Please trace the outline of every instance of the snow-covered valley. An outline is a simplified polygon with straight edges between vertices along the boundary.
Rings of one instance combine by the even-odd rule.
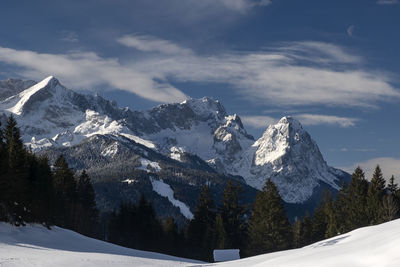
[[[337,267],[348,266],[356,267],[381,266],[400,266],[400,219],[378,225],[362,228],[301,248],[256,256],[235,261],[211,264],[150,252],[139,251],[118,246],[86,237],[65,229],[54,227],[51,231],[39,225],[23,227],[15,227],[4,223],[0,223],[0,266],[9,267],[38,266],[42,267],[53,266],[94,266],[98,267],[109,266],[147,266],[151,267],[160,266],[241,266],[253,267],[260,266],[289,267],[294,266],[314,267],[327,266]]]

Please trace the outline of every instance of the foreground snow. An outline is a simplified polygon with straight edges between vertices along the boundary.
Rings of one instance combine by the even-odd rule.
[[[155,253],[124,248],[119,246],[86,237],[71,231],[56,227],[50,230],[38,225],[23,227],[14,227],[8,224],[0,223],[0,267],[18,266],[19,267],[26,266],[55,267],[72,266],[76,267],[81,266],[89,267],[94,266],[99,267],[141,266],[148,267],[165,266],[192,266],[197,261]]]
[[[400,266],[400,219],[380,225],[362,228],[353,231],[330,239],[324,240],[303,248],[262,255],[241,260],[211,265],[221,267],[226,266],[233,267],[246,266],[250,267],[263,266],[286,267],[291,266],[318,267],[323,266],[325,267],[334,266],[338,267],[347,266],[355,267],[360,266],[387,266]]]
[[[272,266],[276,267],[299,266],[315,267],[324,266],[400,266],[400,219],[380,225],[363,228],[298,249],[262,255],[236,261],[213,264],[203,264],[192,260],[174,257],[166,255],[129,249],[82,236],[74,232],[56,227],[52,230],[48,230],[40,226],[14,227],[4,223],[0,223],[0,266],[4,267],[13,266],[77,266],[111,266],[115,267],[124,266],[196,266],[241,267]]]

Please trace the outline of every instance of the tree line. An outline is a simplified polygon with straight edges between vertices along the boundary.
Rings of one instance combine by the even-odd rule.
[[[376,167],[372,179],[368,182],[361,168],[356,168],[348,185],[344,183],[335,198],[328,191],[311,215],[307,212],[303,218],[298,218],[292,223],[288,220],[278,189],[269,178],[258,193],[252,207],[242,205],[241,196],[242,190],[239,184],[233,181],[228,182],[224,190],[221,203],[217,206],[212,197],[208,186],[204,185],[199,195],[193,218],[184,226],[179,228],[172,217],[162,221],[158,218],[151,203],[143,195],[138,203],[121,203],[119,209],[108,215],[103,214],[99,216],[95,201],[95,194],[89,177],[85,171],[78,174],[69,168],[64,156],[59,156],[52,167],[44,156],[38,157],[24,146],[15,120],[11,115],[4,128],[0,127],[0,220],[9,222],[18,226],[28,223],[40,223],[48,227],[56,225],[127,247],[164,253],[211,262],[213,249],[240,249],[242,257],[250,256],[293,248],[297,248],[365,226],[382,223],[399,217],[400,191],[392,175],[387,186],[380,167]]]
[[[89,176],[84,171],[78,175],[69,167],[63,156],[58,157],[54,166],[50,166],[47,158],[43,156],[38,157],[25,147],[21,139],[21,134],[14,117],[10,115],[4,128],[0,127],[0,220],[12,223],[17,226],[22,226],[28,223],[39,223],[48,227],[55,225],[73,230],[86,235],[95,236],[98,229],[98,212],[95,201],[95,194]]]

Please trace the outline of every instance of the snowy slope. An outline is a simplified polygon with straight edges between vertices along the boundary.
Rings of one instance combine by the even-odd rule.
[[[240,267],[244,266],[249,267],[267,266],[282,267],[290,267],[294,266],[299,267],[365,267],[378,267],[400,266],[400,219],[383,224],[362,228],[353,231],[330,239],[324,240],[303,248],[274,253],[262,255],[240,260],[218,264],[204,265],[202,266],[236,267]]]
[[[307,246],[303,248],[267,254],[229,262],[210,264],[199,263],[192,260],[179,258],[166,255],[129,249],[85,237],[74,232],[55,227],[52,231],[39,226],[16,227],[0,222],[0,265],[6,267],[39,266],[43,267],[52,266],[95,266],[99,267],[106,266],[147,266],[151,267],[160,266],[182,266],[259,267],[263,266],[286,267],[341,267],[345,266],[358,267],[383,267],[400,266],[400,219],[390,222],[375,226],[361,228],[348,233]]]
[[[133,266],[153,267],[160,266],[190,266],[197,262],[193,260],[180,258],[157,253],[135,250],[122,247],[108,243],[86,237],[71,231],[56,227],[50,230],[38,225],[23,227],[14,227],[8,224],[0,223],[0,266],[5,267],[18,267],[29,266],[52,267],[72,266],[77,267],[81,266],[88,267],[92,266],[99,267],[114,266],[112,267]]]

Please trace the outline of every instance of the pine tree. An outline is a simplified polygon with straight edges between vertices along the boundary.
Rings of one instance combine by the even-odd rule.
[[[346,232],[362,227],[367,226],[369,223],[367,213],[367,201],[368,183],[365,177],[364,173],[360,167],[357,167],[352,175],[352,179],[348,188],[347,201],[346,209],[348,218],[347,219],[348,224],[344,230]]]
[[[41,157],[37,158],[31,154],[30,159],[30,184],[31,198],[32,220],[35,222],[41,223],[49,227],[51,225],[54,223],[54,217],[55,209],[54,202],[55,198],[53,184],[53,179],[50,167],[48,163],[48,159],[45,157]]]
[[[199,196],[197,205],[195,211],[193,220],[190,221],[188,228],[187,235],[188,241],[192,249],[192,255],[193,257],[201,260],[210,261],[213,259],[212,252],[215,246],[215,239],[214,241],[215,233],[214,234],[216,214],[215,209],[214,202],[211,197],[209,187],[206,185],[204,185]]]
[[[75,216],[74,229],[78,232],[90,236],[94,236],[98,225],[98,211],[96,206],[95,197],[95,193],[90,179],[85,170],[81,174],[78,179],[77,186],[77,200]]]
[[[162,227],[161,222],[157,219],[156,214],[151,202],[147,201],[144,194],[141,195],[137,209],[137,221],[136,223],[137,227],[136,232],[136,236],[138,240],[137,248],[139,249],[153,251],[159,251],[161,245],[158,241],[162,235]]]
[[[0,124],[0,221],[8,221],[9,219],[9,207],[8,207],[10,202],[8,192],[10,191],[10,187],[9,180],[7,175],[8,167],[6,155],[6,151],[4,139],[3,130],[1,126],[1,121]]]
[[[215,229],[215,241],[216,243],[215,248],[218,249],[224,249],[229,248],[227,245],[227,236],[224,225],[223,219],[221,215],[219,213],[216,218]]]
[[[382,222],[382,200],[385,193],[385,179],[384,179],[379,165],[377,165],[374,172],[373,177],[368,187],[367,198],[367,212],[368,216],[369,224],[372,225]]]
[[[322,240],[325,238],[325,234],[327,229],[327,217],[325,211],[325,204],[327,200],[328,196],[328,192],[326,191],[325,190],[322,199],[314,211],[312,219],[312,241],[315,242]]]
[[[338,217],[338,212],[336,208],[336,206],[331,194],[330,193],[327,197],[325,204],[324,209],[326,215],[327,225],[325,236],[325,238],[329,238],[337,235],[340,234],[340,229]]]
[[[329,224],[325,237],[330,237],[335,236],[341,233],[344,233],[348,231],[347,229],[351,229],[351,224],[349,220],[349,216],[350,210],[349,205],[352,205],[349,201],[349,188],[343,180],[341,188],[338,193],[336,197],[336,202],[335,200],[332,207],[330,203],[334,201],[331,194],[328,198],[330,200],[328,205],[326,206],[327,210],[329,220],[328,224]]]
[[[301,242],[300,244],[302,247],[308,245],[312,243],[312,222],[309,214],[308,211],[307,211],[304,217],[301,222],[301,227],[300,238]]]
[[[59,226],[71,229],[73,229],[74,225],[74,221],[76,208],[77,199],[76,188],[76,183],[73,170],[70,169],[64,157],[61,154],[56,160],[54,165],[53,184],[55,191],[55,199],[56,208],[55,223]]]
[[[181,237],[179,233],[177,224],[175,222],[173,217],[170,217],[164,222],[163,226],[164,234],[164,238],[165,240],[163,246],[163,251],[161,252],[165,253],[178,256],[181,255],[181,251],[182,241]]]
[[[390,194],[392,195],[387,195],[383,196],[382,202],[381,215],[381,222],[387,222],[397,218],[398,217],[399,207],[399,203],[394,194]]]
[[[219,210],[223,224],[224,230],[226,234],[225,248],[241,248],[244,246],[244,242],[246,231],[245,217],[246,208],[239,203],[239,196],[241,192],[241,187],[237,183],[235,184],[230,180],[227,184],[224,190],[222,204]]]
[[[395,179],[393,175],[392,175],[387,186],[387,190],[391,193],[389,194],[395,194],[398,189],[398,184],[394,182]]]
[[[249,241],[247,253],[250,255],[254,255],[276,251],[282,250],[290,248],[292,241],[292,231],[291,226],[286,216],[278,190],[272,181],[268,179],[261,192],[258,193],[253,207],[251,217],[249,223]]]
[[[24,224],[24,221],[28,220],[27,212],[29,209],[29,199],[26,197],[29,189],[28,177],[29,178],[26,150],[21,139],[20,132],[15,118],[11,115],[8,119],[6,127],[3,133],[5,142],[4,144],[5,152],[5,158],[7,166],[6,176],[8,181],[7,183],[8,191],[6,194],[7,205],[10,213],[11,222],[17,225]]]
[[[293,248],[300,248],[302,243],[301,238],[301,219],[297,218],[296,219],[292,226],[293,238],[293,243],[292,241]]]

